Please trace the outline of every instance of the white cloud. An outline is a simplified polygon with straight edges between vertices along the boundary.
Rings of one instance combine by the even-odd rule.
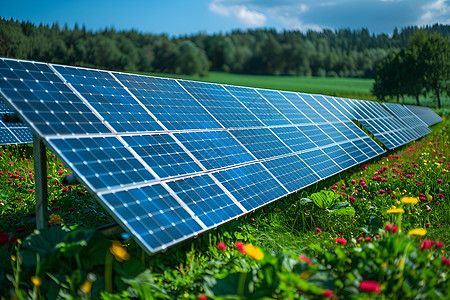
[[[213,12],[224,16],[236,18],[239,22],[246,24],[246,25],[259,27],[260,26],[264,26],[268,18],[263,14],[254,10],[250,10],[244,5],[226,5],[221,2],[223,1],[212,1],[209,6],[209,10]]]
[[[418,22],[421,25],[437,23],[441,23],[446,24],[450,23],[450,9],[447,0],[436,0],[436,1],[428,4],[422,7],[425,12],[420,18]]]

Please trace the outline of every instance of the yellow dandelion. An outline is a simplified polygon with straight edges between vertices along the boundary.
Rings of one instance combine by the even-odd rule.
[[[49,221],[47,221],[51,224],[60,224],[64,222],[64,221],[61,217],[61,216],[55,214],[51,214],[49,217]]]
[[[413,235],[416,236],[424,236],[426,234],[426,230],[421,228],[417,228],[412,230],[411,230],[406,234],[411,236]]]
[[[42,285],[42,279],[38,276],[31,276],[31,281],[33,284],[34,285],[38,287]]]
[[[125,260],[129,260],[131,257],[129,253],[127,252],[126,248],[122,246],[122,244],[118,241],[114,241],[112,244],[111,248],[110,246],[110,251],[115,257],[119,262],[121,262]]]
[[[260,249],[250,244],[245,244],[244,247],[245,252],[251,257],[256,260],[260,260],[262,259],[264,255]]]
[[[405,204],[416,204],[418,202],[418,198],[414,197],[403,197],[402,199],[401,197],[401,202]]]
[[[394,209],[390,209],[386,211],[386,213],[391,214],[400,214],[405,213],[405,212],[403,208],[396,208]]]

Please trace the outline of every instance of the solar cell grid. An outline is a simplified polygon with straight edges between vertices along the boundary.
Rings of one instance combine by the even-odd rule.
[[[107,122],[118,132],[131,132],[154,131],[162,130],[162,128],[148,113],[125,89],[119,82],[106,71],[99,71],[73,67],[55,66],[55,68],[64,78],[67,82],[73,86],[96,111]]]
[[[327,153],[329,156],[333,157],[333,159],[341,168],[345,169],[349,168],[357,163],[355,159],[340,147],[340,145],[333,145],[323,149],[323,151]],[[347,143],[342,146],[348,151],[354,151],[356,147],[351,147],[350,144],[352,143]]]
[[[24,116],[28,119],[30,123],[41,135],[50,134],[76,134],[103,133],[110,131],[94,114],[62,81],[47,65],[39,63],[34,63],[22,61],[15,61],[0,59],[2,67],[9,66],[13,66],[14,70],[4,69],[0,72],[4,75],[0,78],[0,88],[6,99],[5,100],[12,102],[15,108]]]
[[[320,129],[317,125],[308,125],[306,126],[299,126],[298,128],[303,134],[311,139],[317,146],[322,147],[334,143],[327,134]]]
[[[405,106],[409,111],[413,113],[425,123],[429,126],[438,123],[442,121],[442,118],[438,115],[431,109],[427,107],[418,106],[410,105],[405,105]]]
[[[323,179],[333,174],[340,172],[342,169],[332,160],[320,149],[315,150],[298,154],[301,159]]]
[[[252,113],[221,85],[186,81],[179,81],[180,84],[194,97],[226,128],[249,127],[259,127],[264,126]]]
[[[5,104],[2,96],[0,94],[0,145],[14,144],[33,143],[33,136],[31,131],[25,124],[18,122],[5,122],[1,119],[7,114],[13,114],[13,111]]]
[[[311,100],[311,96],[306,94],[301,94],[292,92],[288,92],[280,91],[281,94],[287,99],[300,111],[310,120],[314,123],[326,123],[326,120],[324,119],[315,111],[303,100],[303,96],[304,97]]]
[[[168,130],[208,129],[223,128],[220,124],[175,80],[119,73],[113,73],[112,74],[151,112]]]
[[[291,126],[287,127],[282,127],[272,128],[273,133],[295,152],[304,151],[310,149],[316,148],[318,146],[313,143],[310,139],[295,126]]]
[[[206,169],[210,170],[234,165],[252,161],[254,160],[251,154],[243,147],[226,131],[208,131],[206,132],[192,132],[176,133],[175,136],[196,158]]]

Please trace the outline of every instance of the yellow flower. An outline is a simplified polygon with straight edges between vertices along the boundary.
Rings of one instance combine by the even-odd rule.
[[[426,197],[428,201],[431,201],[433,199],[432,195],[427,195]]]
[[[244,247],[245,252],[251,257],[256,260],[260,260],[262,259],[264,255],[260,249],[250,244],[245,244]]]
[[[383,262],[381,265],[382,268],[387,268],[388,267],[388,263],[387,262]]]
[[[92,286],[93,283],[97,280],[97,276],[94,273],[90,272],[89,274],[88,272],[85,282],[80,286],[80,290],[84,293],[86,294],[91,292]]]
[[[49,217],[49,221],[48,222],[52,224],[59,224],[65,221],[61,218],[61,216],[55,214],[51,214]]]
[[[112,244],[111,248],[110,246],[110,251],[115,257],[119,262],[121,262],[125,260],[129,260],[131,257],[129,253],[127,252],[126,248],[123,247],[119,241],[114,241]]]
[[[31,276],[31,281],[34,285],[39,287],[40,286],[42,285],[42,279],[38,276]]]
[[[17,260],[15,255],[11,255],[11,259],[12,261],[16,261]]]
[[[394,214],[401,214],[405,212],[404,209],[400,208],[394,208],[396,209],[391,209],[386,211],[386,213],[391,214],[391,213]]]
[[[418,228],[411,230],[406,234],[409,235],[424,236],[426,234],[426,230],[421,228]]]
[[[416,204],[418,202],[418,198],[412,197],[403,197],[402,199],[401,197],[401,202],[405,204]]]

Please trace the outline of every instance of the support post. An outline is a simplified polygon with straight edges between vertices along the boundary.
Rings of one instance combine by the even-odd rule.
[[[35,134],[33,136],[33,145],[34,165],[35,185],[36,207],[36,229],[42,229],[46,227],[48,223],[48,216],[47,209],[48,205],[47,182],[47,165],[46,148],[42,140]]]

